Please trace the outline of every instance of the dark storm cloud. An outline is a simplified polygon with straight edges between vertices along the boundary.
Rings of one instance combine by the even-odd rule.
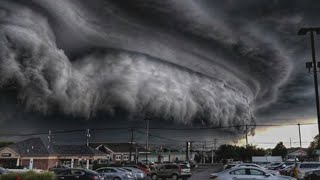
[[[118,116],[120,114],[127,119],[131,120],[147,118],[169,123],[173,121],[178,124],[199,124],[209,126],[221,126],[249,124],[255,124],[254,112],[267,108],[279,97],[279,88],[286,84],[294,66],[293,59],[302,53],[298,46],[291,46],[292,42],[302,42],[294,38],[297,28],[305,22],[304,9],[300,10],[296,1],[287,6],[283,1],[238,2],[234,1],[195,1],[191,0],[163,1],[149,0],[113,1],[76,1],[68,0],[52,1],[48,0],[18,1],[0,0],[0,83],[3,89],[13,88],[15,93],[12,99],[27,110],[49,116],[57,113],[62,116],[91,120],[102,114]],[[227,131],[244,132],[243,128],[232,128]],[[291,94],[299,93],[299,88]]]

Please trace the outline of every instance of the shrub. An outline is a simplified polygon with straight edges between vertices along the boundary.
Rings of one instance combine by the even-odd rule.
[[[17,180],[18,175],[19,176],[21,180],[56,180],[56,178],[53,173],[48,172],[42,173],[37,173],[30,171],[31,172],[21,173],[12,173],[0,176],[0,180]]]

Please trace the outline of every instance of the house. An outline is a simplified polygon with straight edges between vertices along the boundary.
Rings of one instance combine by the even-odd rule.
[[[287,159],[293,159],[298,158],[300,160],[306,159],[308,156],[307,152],[305,151],[307,150],[302,149],[299,149],[295,150],[291,152],[289,150],[289,153],[287,155]]]
[[[89,146],[96,149],[97,150],[110,154],[109,159],[111,161],[117,162],[130,161],[130,158],[132,162],[133,161],[137,160],[139,158],[139,154],[144,153],[145,155],[146,150],[140,146],[134,143],[133,142],[131,146],[131,143],[90,143]],[[131,153],[131,159],[130,156],[130,151]]]
[[[76,167],[80,166],[88,168],[90,164],[94,161],[107,158],[108,154],[104,152],[99,151],[95,149],[85,145],[51,145],[46,141],[44,141],[40,138],[31,138],[16,143],[0,149],[0,167],[6,167],[23,166],[30,167],[30,169],[34,168],[46,170],[51,167],[58,164],[66,164],[72,167]]]

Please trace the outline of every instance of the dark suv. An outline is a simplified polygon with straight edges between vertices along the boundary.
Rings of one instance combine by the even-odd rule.
[[[171,178],[172,180],[176,180],[179,178],[183,178],[181,179],[185,180],[192,176],[191,175],[190,168],[189,168],[185,165],[170,164],[166,164],[155,167],[155,169],[151,170],[150,175],[151,173],[151,178],[152,180],[156,180],[159,178]]]

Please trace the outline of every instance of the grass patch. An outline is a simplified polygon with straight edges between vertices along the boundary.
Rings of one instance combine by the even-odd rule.
[[[30,172],[22,173],[12,173],[0,176],[0,180],[18,180],[19,178],[20,176],[20,180],[56,180],[56,178],[54,174],[49,172],[40,173],[36,173],[31,171]]]

